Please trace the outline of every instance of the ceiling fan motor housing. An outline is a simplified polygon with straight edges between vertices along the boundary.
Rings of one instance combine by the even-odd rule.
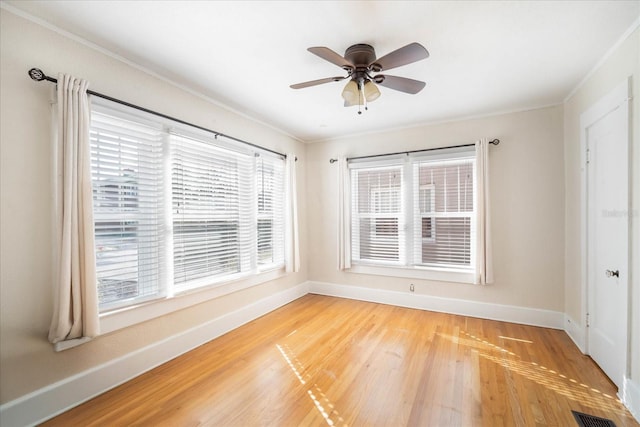
[[[357,68],[362,67],[367,67],[371,64],[376,60],[376,56],[375,51],[373,47],[367,44],[355,44],[357,45],[350,46],[345,52],[344,58],[356,66]]]
[[[344,58],[355,66],[355,70],[350,70],[350,77],[358,83],[360,88],[365,82],[370,80],[368,75],[369,71],[378,71],[375,66],[377,65],[372,62],[376,60],[376,56],[374,48],[370,45],[366,44],[357,44],[349,47],[345,52]]]

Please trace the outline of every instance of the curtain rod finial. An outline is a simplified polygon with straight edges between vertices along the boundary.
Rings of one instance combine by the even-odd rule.
[[[41,69],[35,68],[33,68],[28,71],[28,73],[32,80],[41,81],[45,79],[45,76]]]
[[[498,139],[493,139],[493,140],[488,143],[495,145],[499,145],[500,144],[500,140]]]

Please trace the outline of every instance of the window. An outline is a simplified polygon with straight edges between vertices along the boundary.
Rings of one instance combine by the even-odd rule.
[[[250,218],[241,218],[241,213],[252,211],[249,178],[252,172],[252,157],[213,146],[208,142],[181,136],[172,135],[170,139],[172,152],[172,168],[171,173],[172,187],[173,253],[173,282],[176,289],[192,288],[200,285],[199,279],[224,277],[248,270],[251,266],[243,266],[242,262],[250,262],[251,250],[254,245]],[[243,195],[248,199],[242,200]]]
[[[91,127],[93,198],[99,299],[102,310],[131,305],[201,287],[222,283],[284,266],[284,160],[267,153],[255,153],[238,144],[216,140],[209,136],[173,130],[169,132],[166,123],[156,122],[125,112],[94,105]]]
[[[452,160],[417,161],[413,163],[415,198],[420,210],[416,217],[416,230],[420,230],[420,237],[415,239],[417,244],[413,259],[416,265],[457,268],[472,268],[472,225],[474,217],[474,182],[473,159],[456,159]]]
[[[262,156],[257,159],[256,172],[257,204],[257,264],[262,268],[267,268],[284,264],[284,226],[284,199],[283,194],[285,186],[284,179],[284,162],[272,157]]]
[[[162,163],[162,135],[160,127],[145,123],[130,121],[94,111],[90,130],[94,218],[99,302],[105,307],[124,300],[144,300],[159,294],[163,285],[161,281],[163,243],[161,239],[163,223],[163,173],[157,166]]]
[[[435,270],[468,273],[472,273],[475,268],[475,155],[473,148],[441,151],[434,155],[396,156],[385,160],[357,161],[349,163],[351,183],[351,233],[352,261],[355,266],[392,267],[419,270]]]
[[[401,260],[404,235],[401,231],[402,215],[402,168],[397,166],[370,168],[357,169],[352,171],[353,194],[352,205],[352,220],[353,240],[361,243],[353,246],[354,258],[364,261],[392,264],[397,264]]]

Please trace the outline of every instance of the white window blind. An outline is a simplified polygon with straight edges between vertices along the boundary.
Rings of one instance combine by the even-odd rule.
[[[93,110],[90,133],[97,272],[99,300],[102,307],[107,307],[128,301],[152,298],[163,292],[161,278],[163,271],[162,258],[163,246],[162,233],[163,175],[161,167],[163,155],[161,127],[134,122]]]
[[[432,268],[471,272],[475,267],[475,182],[475,159],[473,149],[445,151],[430,155],[409,156],[399,161],[397,156],[386,159],[378,157],[372,162],[362,161],[350,163],[351,175],[352,227],[351,246],[353,263],[410,268]]]
[[[473,159],[441,160],[417,162],[413,164],[414,200],[414,228],[418,234],[414,240],[414,262],[419,265],[460,268],[472,268],[472,242],[475,238],[474,218],[474,182]]]
[[[92,174],[99,299],[103,311],[161,297],[171,297],[177,293],[198,287],[213,286],[263,271],[284,267],[284,240],[285,160],[277,156],[252,151],[237,143],[186,132],[168,131],[170,123],[141,118],[137,113],[93,105],[91,126]]]
[[[251,267],[251,251],[254,239],[251,197],[252,156],[218,148],[207,142],[172,135],[172,195],[174,282],[176,286],[187,285],[193,280],[205,277],[213,277],[249,271]]]
[[[352,246],[352,259],[356,261],[367,261],[393,263],[400,263],[404,261],[404,243],[405,239],[402,203],[403,182],[401,165],[371,168],[355,169],[351,170],[352,194],[352,240],[358,244]]]

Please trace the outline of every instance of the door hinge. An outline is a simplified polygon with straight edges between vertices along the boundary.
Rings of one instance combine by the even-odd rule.
[[[589,164],[590,162],[590,149],[587,149],[586,152],[586,163]]]
[[[589,313],[587,313],[586,316],[586,327],[589,327],[590,326],[589,317]]]

